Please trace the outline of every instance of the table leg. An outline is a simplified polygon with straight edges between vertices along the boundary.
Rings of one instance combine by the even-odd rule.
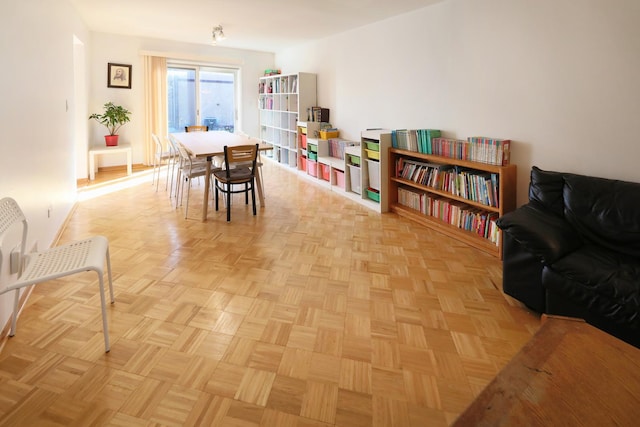
[[[206,221],[208,213],[208,205],[209,191],[211,176],[211,169],[212,157],[207,157],[206,168],[205,183],[204,196],[202,214],[202,222]]]
[[[132,150],[130,149],[128,150],[127,151],[127,173],[129,176],[132,175]]]
[[[256,169],[255,180],[256,180],[255,184],[257,187],[260,205],[261,207],[265,207],[265,204],[263,191],[261,173],[261,167],[257,167]]]
[[[89,179],[91,180],[95,180],[95,153],[90,153],[89,158]]]

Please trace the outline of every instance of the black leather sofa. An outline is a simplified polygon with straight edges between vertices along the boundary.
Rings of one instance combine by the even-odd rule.
[[[544,171],[534,166],[531,172],[528,203],[498,219],[497,224],[503,231],[503,291],[537,312],[583,318],[589,323],[635,346],[640,348],[640,184],[568,173]]]

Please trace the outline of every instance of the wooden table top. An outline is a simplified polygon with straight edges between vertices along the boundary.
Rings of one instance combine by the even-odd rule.
[[[178,141],[195,157],[209,157],[224,154],[224,146],[231,146],[255,144],[259,144],[259,150],[264,151],[272,148],[272,146],[262,143],[262,141],[256,138],[232,133],[225,131],[210,131],[206,132],[178,132],[170,134]]]
[[[640,417],[640,350],[580,320],[543,315],[543,323],[539,331],[509,363],[455,422],[453,426],[551,426],[566,425],[579,426],[638,425]]]

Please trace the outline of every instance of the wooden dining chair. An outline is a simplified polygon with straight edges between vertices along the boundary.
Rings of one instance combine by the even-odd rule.
[[[256,165],[258,150],[258,144],[253,145],[231,146],[224,146],[224,164],[222,168],[212,173],[215,180],[214,186],[215,208],[218,212],[218,193],[221,192],[225,195],[227,214],[227,222],[230,222],[231,208],[231,195],[237,193],[245,193],[245,203],[248,204],[248,198],[249,192],[251,192],[253,213],[254,217],[256,215],[255,182]]]
[[[201,126],[197,125],[194,125],[190,126],[185,126],[185,132],[206,132],[210,129],[207,128],[209,127],[205,125]]]

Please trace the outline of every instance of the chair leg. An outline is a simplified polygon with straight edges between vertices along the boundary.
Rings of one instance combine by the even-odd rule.
[[[218,204],[218,182],[216,181],[214,185],[215,189],[214,188],[215,205],[215,209],[217,212],[219,207]]]
[[[249,192],[248,183],[245,183],[245,204],[248,205],[249,201]]]
[[[12,316],[11,327],[9,336],[13,337],[15,335],[16,329],[17,320],[19,304],[19,300],[20,290],[16,288],[15,292],[14,301],[14,307]]]
[[[187,219],[188,210],[188,206],[190,194],[191,180],[190,178],[188,181],[189,182],[187,190],[187,198],[185,210],[185,219]]]
[[[106,254],[107,271],[108,275],[108,281],[110,294],[111,304],[115,303],[115,301],[112,282],[112,274],[111,269],[110,254],[109,247],[107,247]]]
[[[227,222],[230,222],[231,208],[231,185],[229,184],[227,188],[227,190],[228,190],[226,194],[227,196]]]
[[[251,189],[253,213],[254,217],[256,214],[256,209],[255,190],[255,182],[256,181],[252,182]]]
[[[95,270],[99,277],[99,285],[101,304],[103,331],[105,346],[105,352],[110,352],[110,346],[108,330],[108,326],[106,308],[106,301],[104,293],[104,285],[103,272],[99,270]]]

